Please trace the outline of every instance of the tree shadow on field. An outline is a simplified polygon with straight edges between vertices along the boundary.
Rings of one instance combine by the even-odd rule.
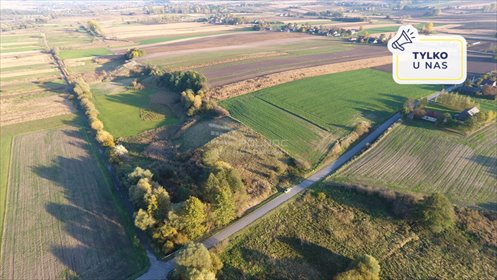
[[[290,246],[304,258],[306,262],[317,268],[322,274],[327,275],[334,275],[341,271],[343,271],[351,261],[350,259],[342,255],[333,252],[326,248],[321,246],[299,238],[293,237],[285,237],[281,236],[277,239],[287,244]]]
[[[109,55],[107,56],[102,56],[100,57],[108,59],[105,63],[101,64],[96,68],[96,73],[104,71],[109,72],[113,71],[119,68],[125,61],[125,60],[122,55]]]
[[[219,275],[219,279],[286,279],[325,279],[345,269],[351,259],[335,253],[324,247],[293,237],[287,237],[279,236],[276,239],[286,245],[290,246],[299,257],[280,257],[268,255],[259,251],[243,247],[239,249],[244,264],[253,268],[256,263],[256,273],[249,275],[241,269],[230,264],[230,262],[225,263],[223,269]]]
[[[46,82],[36,83],[36,84],[42,88],[47,91],[50,91],[58,93],[67,93],[68,88],[66,84],[55,83],[51,81]]]
[[[42,178],[50,181],[56,186],[49,186],[51,193],[63,193],[64,198],[53,199],[45,205],[46,212],[59,221],[62,225],[65,236],[56,237],[63,242],[56,244],[52,244],[51,251],[53,255],[57,257],[59,261],[76,273],[83,279],[110,279],[131,274],[137,270],[136,266],[123,262],[124,258],[133,259],[130,241],[121,224],[115,210],[112,195],[96,162],[88,155],[81,155],[70,158],[62,156],[56,157],[49,165],[32,167],[33,172]],[[68,136],[81,136],[75,131],[65,131]],[[81,146],[87,144],[75,140],[72,144]],[[113,265],[114,269],[108,269],[109,265]]]
[[[494,178],[497,178],[497,157],[493,157],[481,155],[474,155],[468,159],[472,161],[478,163],[478,164],[486,167],[488,175]]]
[[[497,203],[493,202],[486,202],[478,204],[479,207],[485,208],[493,211],[497,211]]]

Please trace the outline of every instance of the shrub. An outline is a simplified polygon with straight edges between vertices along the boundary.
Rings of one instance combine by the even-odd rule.
[[[421,220],[425,226],[427,226],[431,231],[435,233],[439,233],[453,226],[455,222],[455,215],[454,208],[452,204],[447,197],[439,193],[435,193],[426,198],[422,203],[421,208]]]
[[[129,60],[132,59],[140,57],[144,55],[145,53],[144,51],[138,48],[130,48],[132,49],[128,49],[124,56],[125,56],[125,58]]]
[[[337,280],[379,280],[380,266],[377,260],[373,257],[369,255],[364,255],[356,258],[349,266],[348,270],[337,275],[334,279]]]
[[[295,165],[299,170],[304,171],[308,170],[312,167],[311,166],[308,161],[303,160],[299,159],[296,159],[295,161]]]
[[[318,192],[317,195],[318,200],[323,201],[327,198],[327,195],[323,192]]]

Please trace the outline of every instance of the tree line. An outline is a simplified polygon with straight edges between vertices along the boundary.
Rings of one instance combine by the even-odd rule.
[[[72,85],[73,87],[73,91],[76,95],[79,102],[85,113],[88,118],[91,128],[95,131],[96,135],[96,139],[101,145],[105,147],[114,148],[115,144],[114,137],[108,131],[104,130],[104,126],[103,122],[98,119],[99,113],[95,106],[93,102],[93,96],[90,87],[84,80],[80,78],[74,81]]]

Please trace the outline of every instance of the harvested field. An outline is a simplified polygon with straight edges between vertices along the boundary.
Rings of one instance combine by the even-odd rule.
[[[254,225],[218,248],[224,265],[222,270],[218,275],[218,279],[330,279],[338,273],[346,270],[351,260],[359,255],[370,254],[378,260],[381,267],[380,274],[381,279],[493,279],[497,271],[495,265],[496,247],[487,246],[484,241],[471,235],[457,227],[442,234],[433,234],[410,225],[403,220],[393,217],[385,201],[377,197],[348,190],[325,181],[292,201],[264,217]],[[316,196],[321,191],[327,198],[321,199]]]
[[[50,55],[41,53],[38,53],[33,55],[11,56],[2,57],[0,61],[0,67],[2,68],[2,72],[3,72],[5,68],[13,67],[28,66],[42,64],[48,64],[52,62]]]
[[[186,23],[173,23],[165,24],[143,25],[124,25],[104,28],[105,35],[121,39],[129,39],[156,36],[163,36],[184,34],[212,32],[219,31],[226,31],[240,28],[240,26],[218,25],[214,25],[203,23],[188,22]]]
[[[68,114],[73,111],[72,104],[67,98],[67,93],[64,92],[65,88],[65,84],[60,78],[59,70],[55,66],[50,55],[44,53],[38,52],[21,52],[2,54],[1,65],[1,73],[0,84],[1,88],[0,105],[0,126],[13,124]],[[16,42],[11,42],[8,44],[13,44]]]
[[[68,100],[66,95],[54,93],[55,92],[38,92],[31,94],[24,94],[20,96],[16,96],[15,98],[6,98],[4,97],[0,98],[0,109],[1,113],[0,124],[2,126],[29,121],[47,118],[62,115],[68,114],[75,111],[72,102]]]
[[[280,32],[241,32],[232,34],[171,43],[144,48],[148,54],[138,60],[142,62],[162,65],[170,69],[194,69],[204,74],[209,79],[209,85],[213,87],[254,78],[263,75],[295,69],[348,61],[379,57],[389,55],[388,50],[383,47],[352,44],[330,38],[305,34]]]
[[[363,155],[357,160],[336,174],[334,180],[342,182],[357,183],[408,191],[426,193],[439,192],[444,193],[453,201],[462,205],[478,205],[496,209],[497,195],[495,188],[497,184],[497,140],[495,136],[497,132],[497,126],[493,125],[469,137],[462,136],[422,126],[416,127],[416,123],[408,123],[397,128],[374,147]]]
[[[256,78],[219,86],[208,90],[207,94],[213,98],[218,99],[224,99],[241,95],[285,83],[310,77],[341,72],[373,67],[390,63],[391,61],[391,56],[385,56],[381,57],[365,59],[360,59],[353,61],[347,61],[347,59],[341,59],[346,62],[339,62],[332,64],[312,67],[293,70],[262,76]]]
[[[146,266],[146,259],[143,252],[134,245],[127,233],[129,225],[123,226],[122,222],[126,217],[112,193],[111,186],[98,160],[94,157],[88,144],[76,128],[66,127],[59,129],[42,131],[15,137],[13,147],[13,156],[8,191],[5,233],[2,238],[2,251],[0,279],[56,279],[71,271],[83,279],[110,279],[131,277]]]
[[[70,122],[74,119],[74,115],[66,115],[49,118],[41,120],[32,121],[8,126],[2,126],[0,136],[0,228],[3,229],[3,225],[6,197],[6,193],[8,182],[9,172],[11,157],[12,140],[15,135],[24,134],[35,131],[59,127],[63,126]],[[2,234],[3,231],[0,231],[0,241]],[[1,247],[1,241],[0,243],[0,249]]]
[[[148,47],[143,48],[147,55],[139,60],[146,60],[160,57],[174,53],[179,54],[188,54],[188,53],[208,50],[213,51],[219,51],[236,48],[250,48],[267,45],[284,45],[290,42],[313,39],[313,37],[304,34],[292,33],[258,32],[242,32],[220,36],[210,37],[171,43]]]
[[[43,76],[40,74],[52,73],[56,73],[58,70],[55,68],[44,67],[43,69],[29,70],[25,70],[11,71],[4,73],[2,73],[2,81],[7,79],[10,78],[24,76],[33,76],[38,75]]]
[[[230,111],[231,116],[260,133],[297,159],[310,161],[311,166],[319,162],[326,153],[334,141],[349,134],[357,123],[364,121],[374,124],[380,123],[401,107],[403,103],[408,97],[417,98],[429,95],[439,87],[419,86],[401,86],[394,83],[389,75],[380,71],[365,69],[314,77],[291,82],[268,88],[249,94],[225,100],[219,103]]]
[[[336,46],[329,45],[328,48],[313,50],[311,46],[305,51],[301,53],[295,53],[289,52],[289,55],[285,55],[253,61],[243,61],[240,63],[233,63],[217,65],[196,69],[205,75],[209,80],[209,84],[213,87],[256,78],[261,76],[279,72],[289,71],[295,69],[326,65],[344,62],[348,62],[355,65],[355,60],[374,59],[375,63],[387,63],[385,62],[379,62],[383,56],[387,54],[386,49],[379,47],[362,46],[350,44]],[[350,70],[355,69],[367,68],[369,64],[363,64],[359,63]],[[344,50],[343,46],[347,47]]]

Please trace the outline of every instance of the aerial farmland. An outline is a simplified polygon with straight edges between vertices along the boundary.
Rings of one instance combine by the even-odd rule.
[[[1,1],[0,68],[0,279],[455,279],[494,279],[497,250],[496,138],[497,97],[497,7],[492,1],[299,1],[101,1]],[[395,40],[400,26],[410,25],[424,36],[462,35],[467,41],[467,80],[460,84],[397,84],[392,77],[392,54],[386,46]]]

